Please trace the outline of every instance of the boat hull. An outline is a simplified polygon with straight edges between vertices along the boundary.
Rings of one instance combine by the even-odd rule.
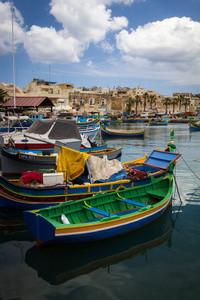
[[[199,125],[194,122],[193,121],[190,125],[190,131],[200,131],[200,125]]]
[[[125,177],[128,179],[117,179],[101,181],[94,183],[77,184],[71,185],[67,183],[57,185],[43,186],[27,186],[17,184],[19,181],[11,181],[0,175],[0,207],[5,207],[23,210],[35,209],[36,208],[51,206],[71,200],[75,201],[86,197],[90,197],[95,194],[107,192],[112,192],[116,190],[130,188],[148,184],[152,176],[147,174],[146,177],[137,178]],[[179,153],[174,153],[156,150],[154,150],[147,159],[143,158],[145,162],[136,167],[137,171],[142,171],[147,173],[151,173],[154,178],[160,178],[171,172],[171,166],[175,164],[180,155]],[[132,166],[137,164],[137,160],[132,162],[124,163],[124,165]],[[120,174],[118,178],[122,178]]]
[[[57,206],[51,210],[49,210],[43,214],[41,210],[37,211],[24,212],[25,221],[29,229],[39,244],[49,242],[61,243],[64,242],[82,242],[100,240],[113,237],[142,227],[155,220],[163,214],[168,206],[171,205],[173,189],[173,177],[171,174],[170,176],[150,183],[144,187],[140,187],[136,189],[130,189],[125,191],[115,192],[108,195],[97,195],[94,197],[81,200],[74,204],[69,203],[61,206]],[[89,202],[89,208],[93,209],[93,205],[95,202],[98,208],[98,202],[101,207],[108,207],[109,204],[113,211],[117,201],[117,207],[120,207],[119,201],[123,202],[117,197],[130,201],[128,198],[132,199],[132,191],[135,192],[133,199],[138,199],[143,197],[147,197],[147,204],[140,208],[130,208],[130,206],[124,211],[124,205],[121,211],[112,213],[104,216],[100,216],[87,221],[64,224],[59,220],[63,210],[69,219],[70,214],[70,210],[74,216],[77,214],[83,214],[81,218],[84,220],[83,216],[85,212],[85,207],[80,210],[80,213],[73,213],[76,209],[78,212],[81,207]],[[158,197],[159,190],[165,191],[164,193],[160,200],[153,204],[150,199],[148,192],[154,192],[156,197]],[[165,190],[164,182],[168,184],[168,189]],[[55,219],[51,219],[54,215],[58,216],[55,223]],[[136,207],[141,204],[140,202],[136,202]],[[134,201],[129,204],[133,205]],[[61,211],[59,215],[58,211]]]
[[[8,151],[2,148],[1,153],[1,168],[3,176],[12,178],[16,177],[20,177],[23,172],[33,171],[37,171],[42,169],[46,169],[46,170],[50,169],[57,170],[57,159],[58,155],[52,153],[47,155],[43,154],[45,151],[41,151],[40,156],[33,152],[29,151],[25,152],[25,151],[21,152],[16,149],[13,151]],[[82,149],[86,151],[80,151],[82,152],[90,154],[97,157],[102,158],[106,156],[108,160],[115,159],[121,160],[122,148],[117,149],[113,149],[102,146],[103,150],[93,150],[93,148],[87,149]],[[51,152],[46,150],[47,153]]]
[[[103,126],[101,126],[101,133],[102,137],[109,138],[143,138],[144,136],[144,129],[132,131],[128,132],[128,131],[121,132],[116,130],[117,131],[112,130],[112,131],[107,128]]]

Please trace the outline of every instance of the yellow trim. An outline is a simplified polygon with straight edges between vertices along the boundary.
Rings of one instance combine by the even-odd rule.
[[[118,197],[124,200],[125,198],[120,196],[117,192]]]
[[[87,207],[91,208],[92,207],[85,202],[87,201],[84,201],[84,203]]]
[[[121,185],[118,187],[117,187],[115,191],[119,191],[121,188],[126,189],[126,187]]]

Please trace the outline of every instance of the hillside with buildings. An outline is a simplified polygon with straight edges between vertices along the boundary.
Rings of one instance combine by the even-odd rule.
[[[86,112],[97,112],[104,115],[107,112],[128,112],[131,114],[136,114],[140,115],[145,111],[147,112],[169,114],[186,113],[190,115],[198,114],[200,107],[200,95],[194,95],[190,93],[173,93],[172,97],[161,95],[158,92],[140,87],[133,88],[125,87],[114,87],[112,90],[108,88],[100,88],[96,87],[88,88],[81,87],[76,89],[72,83],[65,83],[59,84],[55,82],[46,81],[42,79],[34,78],[32,82],[26,87],[15,87],[15,94],[13,84],[1,82],[0,84],[1,96],[1,108],[8,108],[12,106],[7,105],[9,99],[19,98],[26,101],[21,101],[20,104],[16,100],[16,108],[27,109],[34,109],[41,112],[68,110],[73,107],[77,110],[79,114]],[[35,105],[33,99],[41,98],[40,105]]]

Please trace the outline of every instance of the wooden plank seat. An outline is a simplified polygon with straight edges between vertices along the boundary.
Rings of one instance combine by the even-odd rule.
[[[128,199],[118,199],[121,200],[123,202],[135,205],[141,207],[145,207],[146,205],[147,204],[143,204],[143,203]]]
[[[100,209],[93,207],[86,206],[82,206],[82,207],[91,211],[100,215],[107,216],[105,217],[114,216],[114,214],[110,213]]]
[[[160,190],[155,190],[147,191],[147,194],[150,196],[161,199],[165,197],[166,193],[166,190],[158,189]]]

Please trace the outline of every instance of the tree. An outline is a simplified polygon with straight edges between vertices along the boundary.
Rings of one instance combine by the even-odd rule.
[[[153,102],[154,103],[156,103],[156,95],[150,95],[148,100],[146,101],[150,102],[150,109],[152,109]]]
[[[144,103],[144,111],[147,111],[145,110],[146,108],[146,103],[149,98],[149,95],[146,91],[143,95]]]
[[[127,112],[130,114],[133,102],[133,98],[131,96],[127,101],[127,106],[126,104],[127,110]]]
[[[170,97],[166,97],[166,98],[162,100],[163,104],[166,106],[166,110],[165,112],[167,115],[167,110],[168,106],[171,102],[171,98]]]
[[[135,112],[137,116],[137,112],[138,104],[141,103],[141,99],[139,95],[136,95],[133,101],[136,105],[136,107]]]
[[[4,103],[9,99],[4,98],[6,97],[9,97],[8,93],[4,90],[2,89],[0,89],[0,103]]]
[[[190,103],[190,100],[187,98],[185,98],[185,102],[184,100],[183,104],[185,107],[185,113],[187,108],[187,107]]]
[[[182,104],[185,100],[184,94],[183,96],[182,94],[178,96],[179,108],[180,113],[181,112],[181,108]]]
[[[178,99],[177,98],[173,98],[172,97],[171,102],[173,109],[173,114],[175,111],[175,105],[179,104],[178,103]]]

